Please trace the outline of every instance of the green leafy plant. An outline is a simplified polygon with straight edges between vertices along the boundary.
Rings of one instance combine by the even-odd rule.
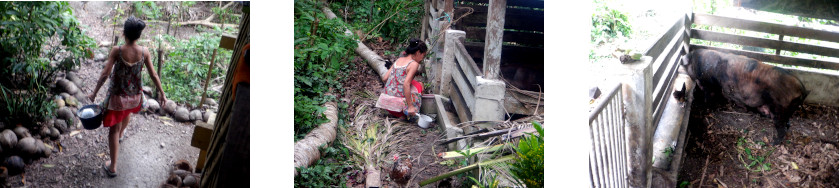
[[[537,131],[538,135],[534,134],[529,134],[520,139],[516,149],[515,147],[517,157],[515,163],[511,164],[510,169],[511,174],[515,177],[517,183],[526,185],[526,187],[534,188],[543,187],[544,183],[544,130],[541,124],[533,121],[533,125]]]
[[[0,2],[0,21],[2,25],[0,31],[0,76],[0,92],[3,96],[0,100],[0,114],[4,114],[0,121],[31,126],[52,116],[53,104],[49,93],[49,84],[53,81],[55,72],[69,70],[77,66],[83,59],[93,57],[92,50],[95,46],[95,40],[85,35],[75,17],[71,8],[67,2]]]
[[[600,0],[595,1],[596,8],[592,16],[591,42],[596,43],[620,36],[629,37],[632,32],[632,28],[629,21],[629,16],[624,12],[611,8],[604,2]]]
[[[343,175],[351,166],[340,160],[334,160],[348,157],[346,149],[342,144],[336,142],[329,147],[321,147],[320,149],[324,156],[314,164],[311,166],[298,168],[299,175],[294,177],[294,187],[346,187],[346,177]]]
[[[151,1],[134,1],[133,4],[135,12],[135,16],[142,19],[157,19],[162,15],[161,12],[161,8],[157,6],[155,2]]]
[[[391,0],[379,0],[375,1],[358,1],[336,2],[331,4],[332,10],[339,10],[346,13],[346,18],[348,22],[353,24],[352,27],[362,31],[362,34],[366,34],[365,39],[376,37],[381,37],[384,39],[389,39],[394,42],[406,41],[411,38],[419,38],[420,28],[422,19],[416,15],[422,15],[423,9],[423,2],[414,0],[413,1]],[[342,14],[339,18],[343,17]]]
[[[203,92],[205,78],[207,74],[211,74],[211,82],[224,77],[226,72],[225,68],[233,51],[217,47],[222,36],[212,33],[201,33],[201,34],[193,36],[187,40],[179,40],[169,35],[165,35],[161,38],[174,47],[167,54],[168,59],[163,65],[161,72],[161,83],[167,98],[179,103],[185,103],[192,106],[197,106],[199,100],[198,96]],[[212,72],[208,72],[213,49],[217,49],[216,59],[215,65]],[[219,95],[219,93],[208,89],[207,93],[211,98]],[[151,85],[151,79],[144,79],[145,85]]]
[[[322,116],[323,108],[320,104],[333,99],[323,93],[340,93],[341,70],[349,69],[348,58],[354,55],[353,50],[356,46],[355,39],[344,34],[346,27],[340,19],[328,19],[313,1],[295,1],[294,52],[294,102],[295,140],[297,140],[314,128],[326,121]]]
[[[751,171],[756,172],[767,171],[771,170],[771,163],[767,161],[768,157],[774,152],[775,147],[768,147],[764,142],[760,141],[755,143],[741,136],[737,141],[738,159],[743,163],[743,167]],[[752,147],[756,147],[753,151]],[[767,152],[767,148],[769,148]]]

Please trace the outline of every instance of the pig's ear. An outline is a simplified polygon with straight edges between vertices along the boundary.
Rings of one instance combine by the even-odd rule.
[[[688,54],[684,54],[686,55],[681,56],[681,65],[687,66],[689,63],[689,61]]]

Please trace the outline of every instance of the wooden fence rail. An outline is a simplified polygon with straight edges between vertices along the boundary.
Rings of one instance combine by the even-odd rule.
[[[786,36],[790,36],[832,42],[839,42],[839,33],[808,28],[756,21],[705,14],[695,13],[693,23],[700,25],[706,25],[738,29],[775,34],[780,36],[776,39],[770,39],[723,33],[698,29],[690,29],[690,36],[695,39],[700,39],[710,41],[773,49],[777,52],[772,54],[714,47],[703,45],[692,44],[690,48],[703,49],[709,49],[751,57],[762,61],[780,64],[834,70],[839,70],[839,63],[827,61],[784,56],[779,53],[782,51],[787,51],[834,57],[839,57],[839,49],[815,45],[791,42],[781,40]]]

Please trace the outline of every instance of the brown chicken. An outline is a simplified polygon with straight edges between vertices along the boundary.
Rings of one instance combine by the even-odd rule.
[[[394,162],[393,167],[390,173],[390,178],[395,182],[399,184],[404,187],[407,184],[411,177],[412,162],[411,161],[412,157],[410,156],[401,160],[398,155],[393,155]]]

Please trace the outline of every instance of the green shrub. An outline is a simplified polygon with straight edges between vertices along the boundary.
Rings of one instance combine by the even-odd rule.
[[[346,148],[343,148],[343,144],[337,143],[341,141],[337,141],[330,147],[321,147],[320,150],[324,157],[323,157],[314,164],[308,167],[297,168],[299,175],[294,178],[294,187],[346,187],[347,178],[343,173],[352,167],[339,159],[345,159],[349,157]]]
[[[341,72],[349,68],[349,58],[354,54],[353,49],[357,46],[353,37],[344,34],[346,27],[340,19],[328,19],[312,1],[295,1],[294,49],[294,99],[295,141],[325,121],[322,115],[323,110],[322,104],[332,98],[322,94],[329,93],[338,94],[340,86]]]
[[[511,165],[510,171],[514,176],[518,182],[518,183],[523,184],[530,188],[544,187],[544,131],[540,123],[532,122],[539,135],[530,134],[519,140],[519,143],[515,150],[517,155],[516,162]]]
[[[632,32],[632,28],[629,22],[629,16],[625,13],[611,8],[603,2],[597,0],[595,3],[596,8],[592,16],[591,42],[596,42],[603,41],[610,38],[614,38],[620,36],[629,37]]]
[[[212,56],[213,49],[218,49],[210,81],[226,75],[226,69],[233,51],[217,47],[222,37],[214,33],[201,33],[201,34],[193,36],[187,40],[180,40],[168,35],[163,35],[163,40],[165,40],[174,48],[167,53],[167,59],[164,63],[162,68],[161,79],[162,86],[167,98],[179,103],[185,103],[196,107],[204,87],[204,82],[208,73],[209,66]],[[208,97],[214,97],[220,94],[208,88],[207,93]],[[145,85],[150,86],[154,86],[151,79],[144,79]]]
[[[409,1],[397,0],[379,0],[375,1],[360,1],[336,2],[331,4],[332,11],[336,11],[340,10],[348,12],[347,17],[348,22],[353,23],[352,27],[365,33],[370,33],[366,38],[379,37],[392,40],[391,42],[401,43],[411,38],[419,38],[423,11],[423,1],[413,0]],[[338,15],[339,18],[343,18],[343,15]]]
[[[2,121],[15,124],[20,123],[29,126],[52,116],[53,105],[48,88],[53,79],[55,72],[69,70],[78,65],[83,60],[92,56],[92,50],[95,46],[95,41],[84,34],[70,7],[67,2],[0,2],[0,44],[0,76],[0,108],[0,114],[4,114]],[[50,63],[55,62],[55,67]]]
[[[137,17],[145,20],[152,19],[158,19],[162,15],[161,10],[161,8],[157,6],[155,2],[149,1],[136,1],[132,3],[134,7],[135,17]]]

